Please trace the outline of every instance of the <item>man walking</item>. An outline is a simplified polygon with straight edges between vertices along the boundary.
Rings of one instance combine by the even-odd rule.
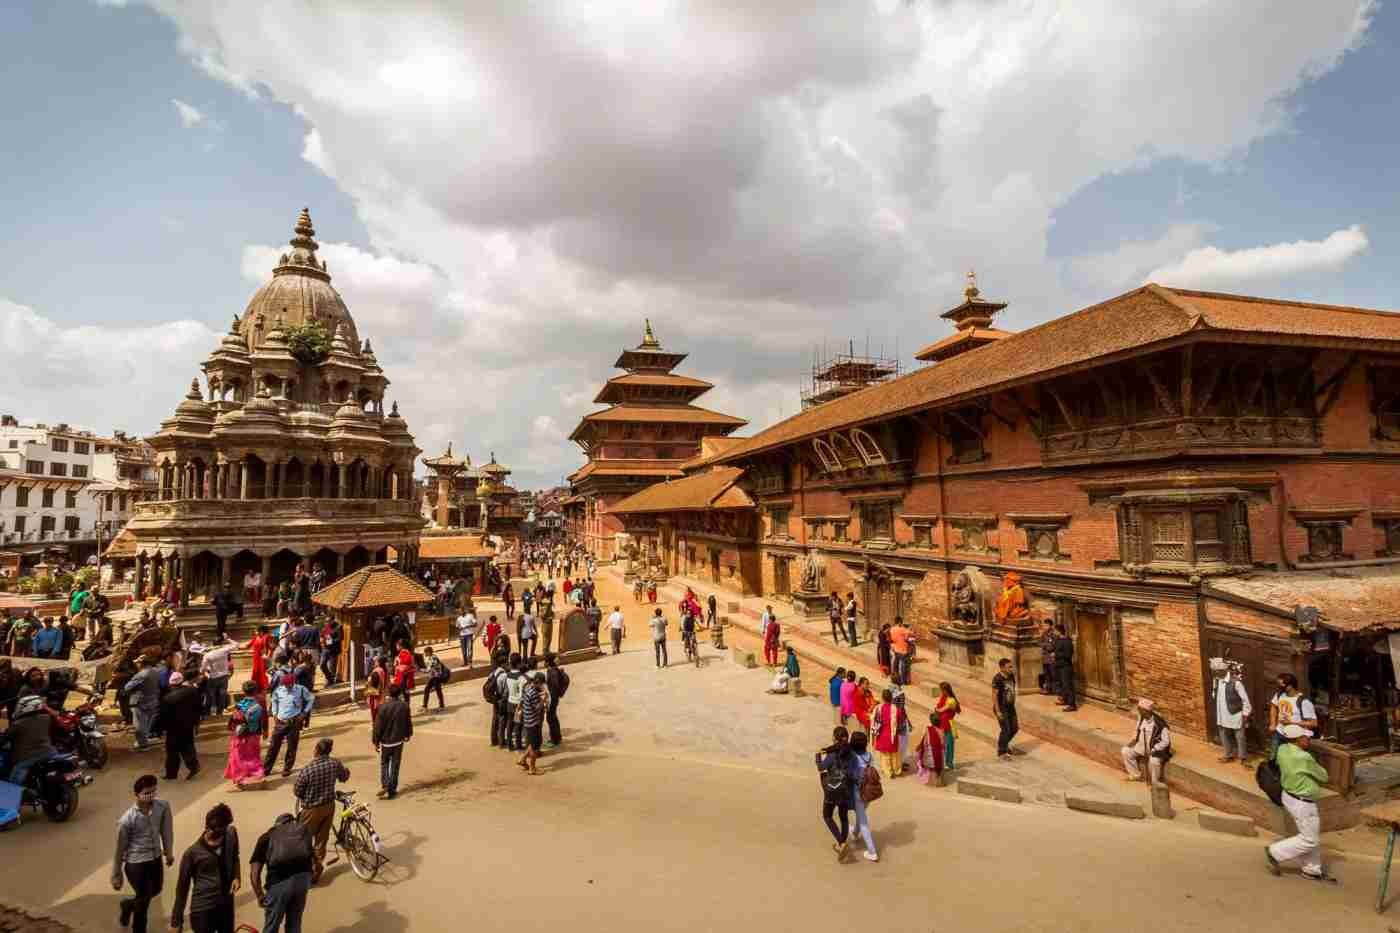
[[[170,930],[182,930],[187,903],[192,933],[234,933],[234,896],[241,888],[241,870],[238,833],[232,825],[234,815],[226,804],[217,804],[206,814],[203,833],[185,852],[180,863],[174,904],[170,921]]]
[[[301,933],[303,916],[314,864],[312,839],[309,831],[290,814],[281,814],[273,826],[257,840],[250,861],[250,879],[257,902],[264,907],[264,923],[261,933]],[[263,867],[267,868],[266,889],[263,884]]]
[[[853,592],[848,592],[846,597],[845,614],[849,645],[853,647],[857,645],[857,622],[858,608]]]
[[[843,861],[847,850],[849,831],[849,817],[853,804],[853,792],[851,774],[853,767],[852,756],[848,744],[848,730],[843,726],[837,725],[833,730],[833,743],[815,754],[815,763],[820,776],[823,790],[822,818],[834,838],[833,848],[839,861]],[[839,827],[832,816],[839,813],[840,822]]]
[[[477,618],[471,608],[464,608],[456,620],[456,624],[461,650],[462,666],[469,669],[472,664],[474,643],[478,626]]]
[[[126,682],[121,691],[129,698],[133,715],[136,750],[146,750],[160,705],[160,672],[153,657],[143,653],[140,662],[140,669]]]
[[[216,630],[216,639],[222,643],[226,634],[227,620],[230,615],[237,614],[241,621],[243,608],[241,603],[237,602],[232,593],[228,582],[224,581],[210,602],[215,610]]]
[[[327,687],[338,683],[338,674],[339,658],[343,649],[344,639],[344,629],[338,618],[331,618],[321,632],[321,669]]]
[[[513,654],[510,659],[510,669],[504,680],[507,709],[506,718],[506,729],[507,749],[512,750],[523,750],[523,724],[518,713],[521,704],[525,680],[522,659],[519,654]]]
[[[998,758],[1007,759],[1012,755],[1010,743],[1019,730],[1016,706],[1017,686],[1010,659],[1002,658],[998,665],[998,672],[994,677],[992,683],[994,691],[995,714],[1000,726],[997,748]]]
[[[1073,663],[1074,653],[1074,644],[1062,624],[1056,627],[1056,638],[1054,648],[1055,670],[1060,698],[1058,702],[1067,712],[1077,711],[1075,675]]]
[[[831,632],[834,645],[839,644],[845,639],[845,632],[843,622],[843,605],[838,593],[834,590],[830,595],[828,606],[829,621],[831,626]]]
[[[200,770],[195,738],[203,706],[203,699],[199,688],[185,682],[182,672],[176,671],[169,676],[170,689],[161,701],[161,719],[166,735],[165,766],[165,780],[176,780],[182,759],[187,770],[187,780],[192,780]]]
[[[225,634],[217,637],[216,644],[206,649],[201,660],[201,672],[204,678],[205,712],[222,715],[229,703],[228,686],[232,671],[231,653],[239,646]]]
[[[912,632],[903,622],[902,616],[896,615],[894,624],[888,632],[891,648],[893,664],[893,679],[895,684],[900,686],[909,685],[912,664],[911,645]]]
[[[135,803],[119,820],[111,879],[113,890],[120,892],[123,886],[123,873],[133,889],[133,896],[119,901],[119,924],[124,927],[130,924],[134,933],[146,933],[149,902],[159,895],[163,887],[163,863],[168,867],[174,860],[173,821],[169,804],[157,798],[158,778],[151,773],[137,777],[133,787]]]
[[[450,674],[431,646],[424,646],[423,651],[426,669],[426,680],[422,698],[422,710],[427,711],[430,694],[436,692],[439,713],[446,708],[442,686],[450,680]]]
[[[717,599],[715,594],[711,593],[707,598],[707,614],[706,625],[711,629],[715,626],[717,618]]]
[[[403,699],[402,690],[397,684],[390,686],[388,699],[382,703],[376,715],[373,726],[372,742],[381,759],[381,788],[377,795],[379,798],[392,800],[396,797],[404,745],[413,737],[413,727],[410,704]]]
[[[1252,713],[1252,706],[1246,689],[1240,676],[1241,668],[1238,662],[1229,661],[1217,662],[1212,660],[1212,666],[1219,662],[1224,665],[1223,671],[1218,671],[1213,687],[1217,723],[1223,754],[1218,760],[1224,764],[1238,757],[1242,765],[1248,768],[1248,756],[1246,739],[1247,723]]]
[[[313,842],[313,860],[311,884],[317,884],[324,869],[327,844],[333,818],[335,802],[334,794],[337,781],[349,781],[350,772],[339,760],[332,757],[333,740],[327,736],[317,741],[313,759],[302,769],[293,787],[293,792],[299,804],[298,820],[310,832]]]
[[[609,616],[608,621],[613,656],[621,653],[621,646],[625,633],[625,621],[619,605],[615,605],[614,610]]]
[[[1138,727],[1133,739],[1120,750],[1126,773],[1125,781],[1139,781],[1142,776],[1138,761],[1147,759],[1149,783],[1154,786],[1162,782],[1162,772],[1167,762],[1172,756],[1170,732],[1166,720],[1154,710],[1153,701],[1142,698],[1138,704]]]
[[[668,666],[666,634],[667,622],[663,614],[663,610],[658,606],[649,622],[653,637],[656,668],[663,668]]]
[[[1319,726],[1314,703],[1300,693],[1296,676],[1290,673],[1286,673],[1279,676],[1279,691],[1271,700],[1271,727],[1273,747],[1274,752],[1282,745],[1286,738],[1284,730],[1287,725],[1298,725],[1310,734]]]
[[[491,686],[484,688],[484,697],[492,704],[493,710],[491,730],[491,746],[496,747],[507,747],[509,730],[507,695],[508,659],[502,656],[497,667],[486,676]]]
[[[552,650],[552,645],[555,617],[553,605],[546,605],[541,615],[539,622],[540,638],[543,652],[549,654]],[[532,646],[532,657],[535,650]]]
[[[263,763],[264,773],[270,775],[277,756],[285,741],[286,749],[282,777],[290,776],[294,764],[301,732],[314,704],[314,697],[305,687],[297,683],[294,674],[288,672],[281,675],[279,684],[272,692],[269,711],[272,719],[272,735]]]
[[[1282,726],[1279,734],[1282,742],[1275,755],[1281,775],[1283,805],[1293,820],[1298,831],[1296,835],[1276,842],[1265,849],[1268,869],[1275,875],[1281,874],[1280,863],[1296,859],[1300,861],[1302,875],[1306,878],[1319,881],[1328,879],[1321,862],[1319,840],[1320,820],[1316,801],[1322,785],[1328,782],[1328,773],[1308,751],[1311,739],[1309,731],[1296,723]]]
[[[549,732],[548,746],[552,748],[559,745],[562,740],[562,731],[558,716],[558,709],[560,701],[570,686],[570,679],[568,673],[558,666],[557,656],[549,652],[545,657],[545,684],[548,689],[548,704],[545,717]]]

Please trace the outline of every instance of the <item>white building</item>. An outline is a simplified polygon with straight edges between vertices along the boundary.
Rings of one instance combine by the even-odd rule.
[[[156,487],[152,452],[144,442],[121,434],[104,438],[66,425],[21,425],[14,417],[0,415],[0,548],[35,555],[53,546],[67,549],[70,560],[83,560],[97,548],[99,524],[104,545],[125,524],[133,504]]]

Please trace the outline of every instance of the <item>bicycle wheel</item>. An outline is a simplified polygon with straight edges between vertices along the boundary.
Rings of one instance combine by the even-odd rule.
[[[351,817],[346,820],[344,831],[343,847],[351,867],[355,874],[364,881],[370,881],[376,876],[380,866],[380,860],[372,842],[372,833],[366,822],[358,817]]]

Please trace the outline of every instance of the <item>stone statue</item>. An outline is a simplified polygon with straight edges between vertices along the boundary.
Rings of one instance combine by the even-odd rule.
[[[997,601],[994,612],[997,623],[1003,626],[1017,626],[1029,619],[1029,611],[1027,597],[1021,585],[1021,576],[1013,571],[1008,571],[1003,578],[1003,589]]]
[[[808,552],[803,565],[802,590],[811,593],[820,592],[820,575],[821,567],[815,552]]]
[[[963,622],[971,627],[981,629],[983,622],[980,595],[974,586],[967,570],[959,572],[953,583],[951,595],[952,599],[952,614],[954,619]]]

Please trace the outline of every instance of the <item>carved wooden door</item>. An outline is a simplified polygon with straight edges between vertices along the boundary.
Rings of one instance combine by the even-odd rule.
[[[774,586],[777,596],[787,596],[791,594],[790,579],[790,559],[784,557],[774,558]]]
[[[1078,691],[1088,695],[1112,700],[1114,691],[1114,671],[1110,629],[1111,619],[1107,613],[1076,608],[1074,613],[1075,671]]]
[[[893,624],[895,616],[900,613],[897,602],[899,589],[897,581],[886,579],[880,581],[880,592],[879,596],[881,624]]]
[[[715,549],[710,549],[710,572],[711,582],[718,583],[720,580],[720,552]]]

